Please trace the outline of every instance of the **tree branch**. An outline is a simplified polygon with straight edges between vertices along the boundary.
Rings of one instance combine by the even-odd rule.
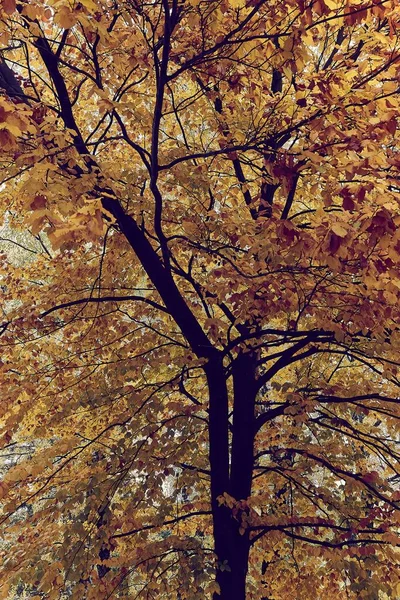
[[[125,532],[119,534],[115,534],[108,539],[114,539],[126,537],[144,531],[153,529],[157,529],[167,525],[173,525],[183,520],[197,516],[211,515],[211,511],[196,511],[192,513],[187,513],[175,518],[164,522],[160,524],[146,525],[140,528],[138,528]]]
[[[48,315],[58,310],[82,304],[110,302],[138,301],[143,302],[157,309],[169,314],[169,311],[164,307],[158,303],[144,297],[133,295],[128,295],[126,296],[116,296],[94,297],[89,297],[76,300],[60,304],[55,306],[40,314],[40,318],[43,318]]]

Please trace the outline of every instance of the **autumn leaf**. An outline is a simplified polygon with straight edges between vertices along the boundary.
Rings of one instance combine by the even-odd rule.
[[[47,201],[45,197],[45,196],[39,194],[34,197],[33,201],[30,202],[29,207],[32,210],[44,209],[47,205]]]
[[[61,28],[65,29],[69,29],[74,26],[77,22],[77,14],[73,11],[72,11],[68,5],[63,5],[58,8],[54,18],[55,23],[57,23]]]
[[[334,233],[336,235],[342,238],[343,238],[347,235],[347,231],[343,226],[338,223],[333,223],[332,226],[332,230]]]
[[[8,15],[10,15],[14,13],[16,9],[16,4],[15,0],[2,0],[2,5],[4,12]]]

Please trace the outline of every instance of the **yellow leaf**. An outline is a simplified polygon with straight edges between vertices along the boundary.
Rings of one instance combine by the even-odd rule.
[[[20,136],[21,134],[21,130],[17,127],[14,125],[7,122],[3,123],[0,123],[0,129],[7,129],[10,133],[16,137]]]
[[[93,0],[80,0],[80,4],[81,4],[85,7],[90,11],[95,11],[99,9]]]
[[[48,234],[48,237],[53,249],[56,250],[60,248],[64,243],[70,239],[73,239],[73,230],[70,228],[60,228]]]
[[[337,4],[336,0],[324,0],[325,5],[331,10],[336,10],[338,7],[338,2]]]
[[[10,481],[14,482],[22,480],[26,478],[28,474],[27,470],[23,467],[16,467],[8,472],[5,477],[8,481]]]
[[[57,12],[54,18],[55,23],[57,23],[61,28],[68,29],[72,27],[76,24],[77,20],[76,15],[66,6],[62,6]]]
[[[346,229],[339,224],[336,223],[332,225],[332,231],[337,235],[342,238],[346,236],[347,234],[347,233]]]
[[[220,587],[218,583],[216,582],[212,582],[206,587],[205,592],[208,594],[220,594]]]
[[[246,0],[228,0],[230,1],[230,5],[234,8],[239,8],[239,9],[244,7],[246,3]]]

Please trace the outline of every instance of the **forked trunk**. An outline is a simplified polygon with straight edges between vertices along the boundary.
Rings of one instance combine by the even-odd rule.
[[[229,442],[229,406],[225,375],[222,364],[212,366],[208,364],[207,373],[210,397],[210,410],[209,415],[211,483],[215,552],[217,557],[217,570],[216,581],[219,587],[219,593],[214,593],[214,600],[246,600],[246,581],[250,546],[248,532],[241,527],[243,513],[247,511],[246,501],[251,494],[253,463],[255,386],[255,357],[249,353],[238,355],[233,366],[233,416],[231,444]],[[234,506],[228,506],[220,499],[226,491],[233,500]]]

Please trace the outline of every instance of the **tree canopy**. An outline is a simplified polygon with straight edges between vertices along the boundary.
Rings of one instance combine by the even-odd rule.
[[[324,598],[374,600],[400,597],[400,490],[399,443],[400,255],[399,178],[400,6],[393,0],[2,0],[0,18],[0,215],[0,285],[2,290],[0,441],[1,498],[0,597],[9,600],[24,591],[36,599],[272,600]]]

